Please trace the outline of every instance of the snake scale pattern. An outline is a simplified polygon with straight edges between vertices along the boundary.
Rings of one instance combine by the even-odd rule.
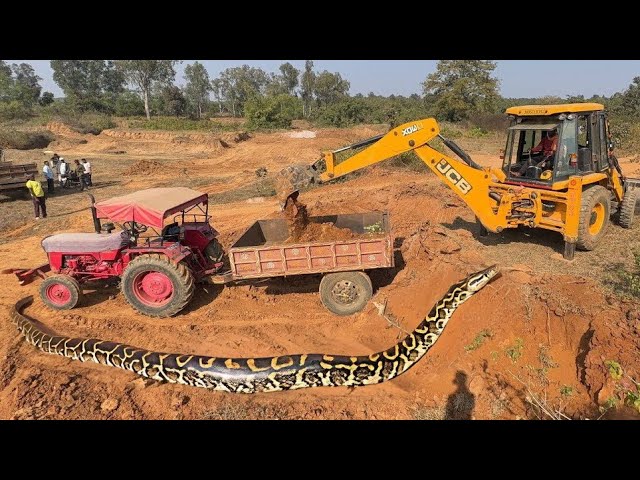
[[[482,289],[499,272],[495,265],[469,276],[465,280],[453,285],[418,326],[415,330],[394,346],[384,351],[366,356],[344,356],[321,354],[307,354],[261,358],[218,358],[203,356],[155,352],[119,343],[96,339],[74,338],[47,333],[46,328],[38,327],[39,322],[24,315],[22,311],[33,302],[32,297],[26,297],[16,303],[11,315],[13,321],[28,343],[45,352],[84,362],[90,361],[127,370],[155,380],[229,392],[245,393],[268,392],[325,386],[360,386],[376,384],[395,378],[416,364],[437,341],[455,310],[475,293]]]

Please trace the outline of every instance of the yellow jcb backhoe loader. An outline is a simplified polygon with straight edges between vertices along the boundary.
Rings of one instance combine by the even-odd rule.
[[[542,228],[562,233],[565,242],[564,259],[573,259],[576,246],[583,250],[593,250],[603,236],[609,221],[612,198],[618,203],[617,219],[622,227],[631,227],[635,211],[638,180],[625,177],[613,152],[614,147],[604,106],[596,103],[522,106],[506,109],[510,121],[501,169],[479,166],[454,142],[441,136],[437,121],[432,118],[406,123],[378,136],[332,151],[322,152],[321,159],[308,167],[289,167],[278,174],[276,181],[278,195],[282,209],[290,197],[296,197],[300,189],[312,182],[325,182],[412,150],[430,169],[464,201],[478,218],[481,235],[523,225],[534,228]],[[428,142],[438,137],[459,159],[450,157],[431,147]],[[366,147],[340,163],[336,163],[336,153]]]

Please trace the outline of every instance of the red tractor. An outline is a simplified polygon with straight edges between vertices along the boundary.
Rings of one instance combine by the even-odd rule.
[[[30,282],[36,274],[44,279],[40,287],[40,294],[44,303],[55,309],[72,309],[82,300],[82,283],[119,277],[122,292],[127,301],[139,312],[156,317],[169,317],[181,311],[191,301],[196,283],[220,271],[223,266],[223,250],[216,238],[217,232],[209,225],[208,194],[185,188],[153,188],[91,204],[95,233],[63,233],[43,238],[42,245],[48,256],[49,263],[33,269],[12,269],[23,284]],[[116,232],[113,222],[119,223],[122,230]],[[101,224],[100,219],[110,219],[109,223]],[[53,271],[56,275],[46,276],[48,271]],[[165,224],[171,216],[172,222]]]

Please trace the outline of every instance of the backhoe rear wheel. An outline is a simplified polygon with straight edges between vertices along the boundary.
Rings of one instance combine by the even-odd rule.
[[[598,185],[583,191],[580,214],[577,244],[577,249],[589,251],[595,249],[605,232],[609,222],[610,210],[610,194],[607,189]]]
[[[637,197],[637,189],[629,188],[625,193],[622,201],[620,206],[619,215],[619,224],[624,228],[631,228],[634,219]]]
[[[132,260],[127,266],[122,276],[121,289],[124,296],[134,309],[148,316],[163,318],[173,316],[182,310],[189,302],[194,295],[195,283],[191,271],[183,262],[177,264],[171,263],[166,256],[154,253],[141,255]]]

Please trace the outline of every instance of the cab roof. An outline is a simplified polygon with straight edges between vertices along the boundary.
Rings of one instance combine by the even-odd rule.
[[[544,105],[526,105],[507,108],[505,112],[507,114],[519,116],[530,116],[551,115],[563,113],[583,112],[592,111],[599,111],[604,110],[604,105],[597,103],[572,103],[568,104]]]

